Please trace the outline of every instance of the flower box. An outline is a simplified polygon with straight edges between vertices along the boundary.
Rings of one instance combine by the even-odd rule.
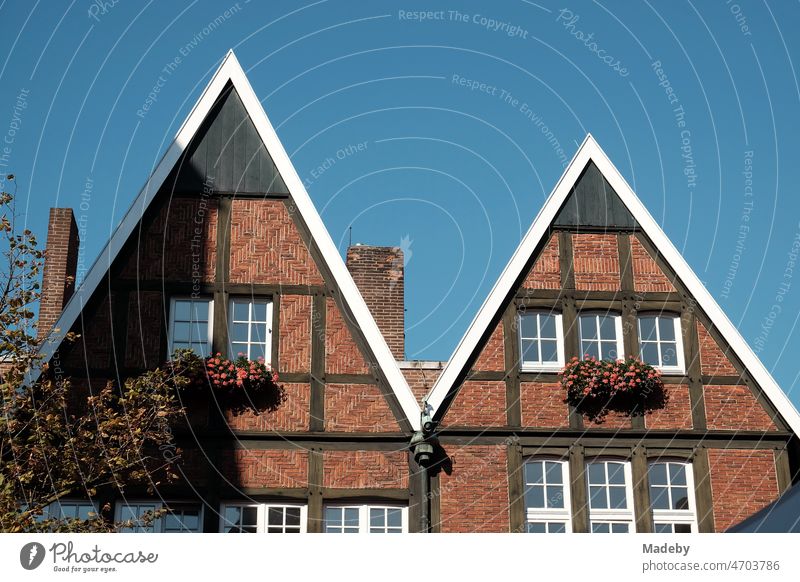
[[[566,393],[565,402],[573,406],[581,413],[594,422],[601,422],[609,412],[617,412],[629,415],[642,415],[665,407],[668,397],[662,380],[660,371],[636,358],[612,361],[589,357],[582,360],[575,356],[560,373],[560,382]]]

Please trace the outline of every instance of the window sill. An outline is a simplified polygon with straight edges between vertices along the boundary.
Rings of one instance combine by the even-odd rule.
[[[520,373],[532,373],[553,374],[557,374],[561,372],[563,368],[563,365],[557,365],[559,366],[546,367],[542,367],[520,366]]]

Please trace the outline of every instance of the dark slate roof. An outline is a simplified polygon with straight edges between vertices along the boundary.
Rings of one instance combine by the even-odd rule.
[[[602,228],[622,228],[629,229],[637,227],[637,223],[620,198],[593,161],[589,161],[585,168],[567,197],[553,222],[554,225],[561,226]]]
[[[800,533],[800,484],[797,484],[787,491],[777,500],[738,524],[731,527],[726,531],[732,533]]]
[[[288,190],[277,170],[235,88],[229,82],[206,117],[191,143],[166,182],[166,187],[175,192],[202,192],[204,183],[209,179],[210,191],[232,193],[273,193],[288,194]]]

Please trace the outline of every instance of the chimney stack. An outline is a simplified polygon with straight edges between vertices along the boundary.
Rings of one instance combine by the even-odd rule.
[[[347,267],[372,314],[390,349],[397,360],[404,360],[404,342],[405,338],[404,327],[404,256],[401,247],[380,247],[357,244],[348,248],[346,260]]]
[[[49,218],[39,311],[38,334],[40,339],[46,337],[58,320],[67,302],[74,293],[79,245],[79,239],[77,225],[71,208],[51,208]]]

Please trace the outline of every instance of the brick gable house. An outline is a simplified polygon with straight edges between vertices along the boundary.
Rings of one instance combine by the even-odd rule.
[[[266,358],[278,371],[288,399],[273,413],[234,413],[210,398],[187,399],[188,421],[174,432],[183,455],[181,481],[158,489],[158,498],[129,487],[124,497],[62,502],[62,511],[77,513],[109,500],[121,519],[164,506],[173,511],[150,528],[159,531],[309,532],[722,531],[775,499],[790,484],[798,466],[796,411],[589,135],[448,362],[404,362],[404,277],[402,252],[396,248],[354,246],[341,258],[234,55],[229,53],[83,283],[73,290],[78,241],[71,210],[51,211],[39,328],[50,336],[43,353],[74,379],[78,391],[160,365],[176,347],[190,347],[202,353],[240,351]],[[664,372],[670,398],[667,407],[645,416],[609,415],[603,423],[590,422],[564,402],[557,372],[566,360],[587,350],[613,354],[654,354]],[[60,345],[67,329],[82,334],[75,346]]]

